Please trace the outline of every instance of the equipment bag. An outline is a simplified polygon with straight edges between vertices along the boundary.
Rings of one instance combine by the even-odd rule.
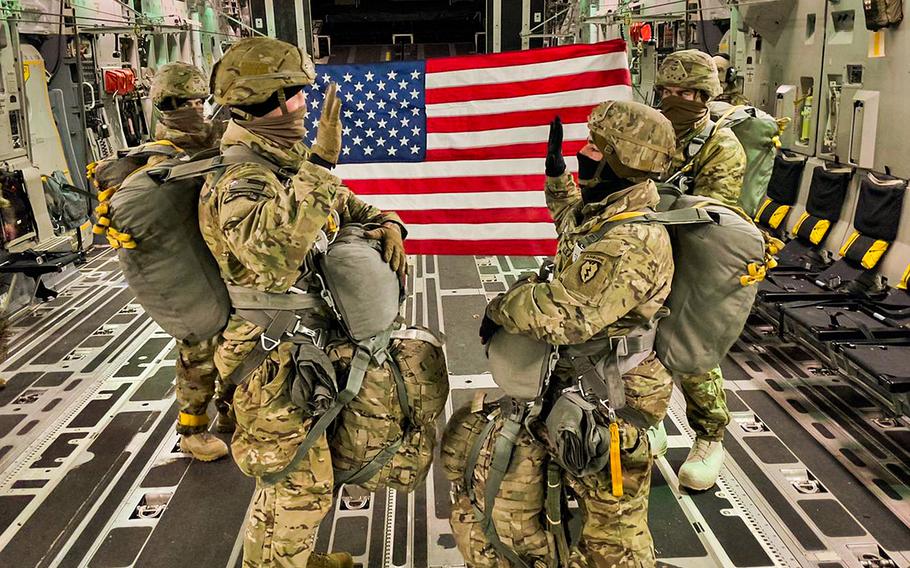
[[[440,339],[425,328],[408,328],[393,332],[389,351],[392,357],[382,365],[372,364],[367,371],[361,389],[350,403],[342,409],[329,439],[336,483],[356,484],[371,492],[383,485],[408,494],[423,482],[432,463],[437,435],[437,420],[445,405],[449,390],[446,363]],[[329,354],[339,376],[346,376],[356,347],[348,342],[330,347]]]
[[[867,30],[876,31],[886,27],[893,27],[898,25],[903,19],[903,12],[902,8],[903,0],[863,0],[863,7],[865,14],[866,24]]]
[[[185,159],[171,158],[151,168],[139,170],[127,177],[111,196],[105,213],[109,220],[107,235],[118,243],[117,251],[120,264],[131,290],[150,317],[169,334],[177,339],[192,342],[207,340],[221,331],[228,320],[231,304],[217,264],[203,239],[198,226],[198,196],[204,180],[201,176],[165,180],[172,168],[185,163]]]
[[[740,194],[739,205],[750,217],[754,216],[760,204],[764,200],[774,167],[774,161],[777,151],[781,144],[779,137],[782,131],[781,124],[778,120],[761,110],[751,106],[733,106],[724,102],[715,101],[708,104],[712,119],[716,123],[714,133],[720,128],[729,126],[745,150],[747,160],[742,189]]]
[[[49,214],[56,234],[59,235],[78,228],[88,220],[89,200],[93,198],[92,194],[70,184],[65,175],[62,171],[56,170],[49,176],[41,176],[44,183],[45,197]]]
[[[767,270],[776,264],[773,257],[782,245],[764,233],[739,209],[709,198],[679,194],[674,188],[663,187],[657,213],[641,212],[641,216],[609,221],[598,231],[580,240],[578,247],[583,249],[600,240],[609,230],[624,223],[655,222],[667,225],[673,246],[675,268],[670,295],[667,301],[670,313],[659,321],[655,350],[662,363],[673,372],[685,374],[703,373],[717,366],[743,330],[757,292],[757,283],[764,279]]]

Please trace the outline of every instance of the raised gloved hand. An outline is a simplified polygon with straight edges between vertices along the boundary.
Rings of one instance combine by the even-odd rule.
[[[382,246],[382,256],[384,261],[403,279],[407,273],[407,260],[400,228],[398,224],[393,222],[385,222],[380,227],[364,232],[365,238],[379,240]]]
[[[562,175],[566,169],[566,164],[562,153],[563,135],[563,128],[560,117],[556,116],[550,125],[547,153],[545,163],[545,172],[548,177],[557,177]]]
[[[479,334],[482,345],[486,345],[492,337],[502,326],[491,319],[485,314],[481,323],[479,330]]]
[[[333,81],[326,90],[323,107],[318,126],[315,143],[312,148],[312,152],[319,160],[311,160],[321,165],[325,165],[319,161],[327,163],[329,168],[337,164],[341,150],[342,129],[340,119],[341,102],[337,97],[337,86]]]

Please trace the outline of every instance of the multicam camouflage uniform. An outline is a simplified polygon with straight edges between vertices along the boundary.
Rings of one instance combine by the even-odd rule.
[[[673,132],[669,122],[656,111],[635,103],[607,102],[596,108],[588,121],[592,136],[613,171],[635,172],[639,183],[609,195],[604,201],[583,204],[577,185],[568,172],[546,179],[546,199],[560,238],[553,281],[548,283],[530,281],[495,299],[488,307],[487,316],[511,333],[524,333],[558,346],[570,346],[609,336],[624,335],[654,320],[669,294],[673,271],[673,256],[668,234],[663,226],[652,224],[624,224],[616,227],[577,256],[573,253],[576,243],[619,214],[654,208],[659,200],[655,183],[646,177],[663,173],[668,165],[673,146]],[[585,515],[582,539],[572,556],[574,566],[654,566],[654,550],[646,519],[652,459],[645,430],[619,419],[624,495],[619,499],[611,494],[610,471],[578,478],[565,474],[565,483],[579,496]],[[628,406],[641,412],[650,425],[659,422],[665,415],[672,388],[670,375],[652,353],[643,363],[623,376]],[[557,386],[574,384],[576,373],[561,363],[556,368]]]
[[[305,259],[330,215],[337,212],[341,222],[376,223],[399,220],[361,201],[330,171],[309,161],[310,151],[301,142],[287,150],[230,121],[222,140],[222,149],[242,145],[277,165],[298,173],[284,184],[269,169],[255,162],[230,165],[213,185],[209,179],[200,196],[200,229],[227,283],[272,293],[284,293],[299,280]],[[271,485],[260,477],[283,471],[292,460],[312,421],[291,401],[286,384],[293,376],[293,343],[281,343],[235,392],[233,402],[237,426],[232,443],[232,455],[242,471],[258,480],[245,530],[243,566],[250,567],[304,567],[311,555],[315,531],[332,504],[333,471],[325,435],[283,480]],[[298,48],[272,38],[248,38],[235,44],[213,70],[216,101],[227,106],[262,103],[278,89],[311,83],[316,73],[309,57]],[[263,329],[235,315],[229,321],[214,360],[222,376],[228,376],[254,348]]]
[[[721,128],[706,142],[700,152],[695,156],[688,174],[692,180],[692,194],[717,199],[729,205],[737,206],[742,186],[746,163],[745,151],[730,128]],[[687,404],[687,418],[697,437],[712,441],[722,440],[726,426],[731,421],[725,398],[722,373],[719,367],[703,374],[678,376]],[[666,58],[658,72],[657,85],[689,88],[706,93],[710,99],[717,96],[722,92],[714,61],[706,54],[696,50],[687,50],[672,54]],[[677,140],[677,151],[674,157],[671,172],[675,172],[689,161],[686,151],[692,139],[702,131],[709,120],[708,114],[691,129]]]
[[[713,59],[717,67],[718,76],[723,84],[723,92],[712,100],[721,102],[725,102],[735,106],[744,105],[751,106],[752,104],[739,90],[735,83],[729,83],[724,80],[731,65],[730,61],[724,56],[716,55]]]

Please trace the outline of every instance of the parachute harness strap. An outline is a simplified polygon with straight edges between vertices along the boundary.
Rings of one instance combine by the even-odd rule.
[[[523,426],[523,420],[527,407],[513,399],[504,398],[500,409],[488,416],[488,422],[470,449],[467,459],[464,475],[465,488],[472,505],[474,514],[480,524],[485,536],[499,555],[508,560],[515,568],[532,568],[516,552],[501,541],[496,530],[492,514],[496,498],[512,458],[517,437]],[[483,510],[475,497],[474,473],[482,450],[491,434],[495,424],[494,418],[501,414],[505,420],[502,428],[494,442],[492,460],[486,481]]]
[[[550,460],[547,467],[547,484],[545,506],[546,516],[549,531],[553,534],[557,547],[557,561],[559,566],[568,565],[569,555],[569,546],[565,527],[562,521],[563,489],[562,478],[562,471],[558,464],[555,460]]]

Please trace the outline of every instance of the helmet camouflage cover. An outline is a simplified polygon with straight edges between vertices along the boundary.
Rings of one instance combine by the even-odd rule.
[[[196,66],[181,62],[172,62],[159,68],[153,78],[150,90],[150,96],[153,103],[156,107],[165,99],[171,97],[182,99],[193,99],[204,98],[209,95],[208,82],[203,72]]]
[[[675,134],[671,122],[659,111],[646,105],[629,101],[607,101],[597,106],[589,116],[588,124],[594,143],[603,154],[613,170],[619,173],[617,165],[643,173],[662,174],[668,169],[675,149]]]
[[[701,51],[692,49],[675,52],[666,57],[658,69],[656,87],[673,87],[686,88],[701,91],[707,94],[710,100],[723,92],[718,75],[718,70],[714,59],[709,55]]]
[[[315,78],[315,67],[311,58],[299,47],[273,38],[263,37],[244,38],[233,45],[215,65],[212,74],[213,91],[215,102],[227,106],[250,105],[264,102],[277,90],[289,87],[311,84]]]

